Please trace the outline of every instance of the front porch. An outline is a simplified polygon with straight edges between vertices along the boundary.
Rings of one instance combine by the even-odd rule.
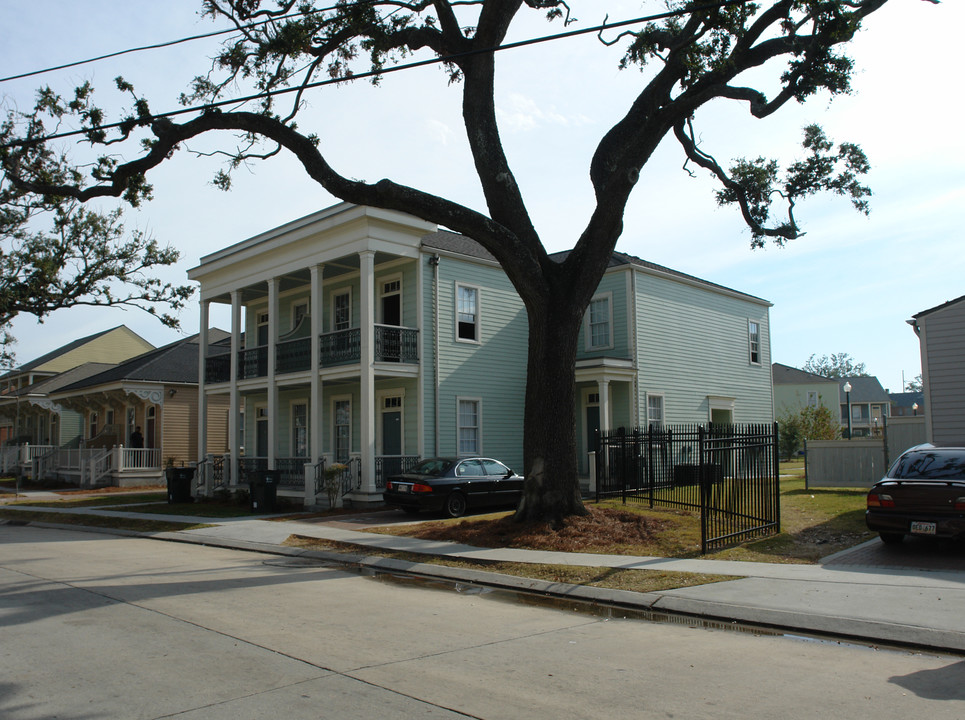
[[[308,458],[275,458],[272,469],[268,457],[238,457],[236,470],[230,454],[209,454],[197,467],[194,483],[194,496],[209,497],[217,491],[235,492],[249,489],[249,484],[269,479],[276,484],[276,497],[300,500],[306,509],[328,509],[332,507],[351,506],[352,501],[349,496],[362,488],[363,469],[362,456],[353,453],[346,461],[337,464],[329,454],[316,463],[311,463]],[[375,457],[374,467],[375,485],[377,492],[384,490],[387,477],[406,471],[422,459],[415,455],[383,455]],[[330,504],[326,481],[326,468],[341,466],[345,468],[332,479],[337,485],[334,505]]]
[[[0,470],[5,473],[19,473],[37,481],[65,482],[82,488],[103,487],[128,487],[164,484],[164,474],[161,462],[161,450],[157,448],[126,448],[120,445],[107,448],[71,448],[48,445],[23,445],[5,448],[0,455]]]

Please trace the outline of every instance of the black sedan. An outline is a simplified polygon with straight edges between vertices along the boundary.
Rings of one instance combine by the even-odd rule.
[[[387,480],[383,498],[387,505],[399,508],[411,513],[417,513],[422,510],[439,511],[450,517],[460,517],[469,509],[509,506],[520,503],[524,479],[502,463],[490,458],[473,457],[469,458],[433,458],[424,460],[405,473],[391,477]]]
[[[869,529],[878,532],[884,543],[901,543],[906,535],[946,538],[965,538],[965,448],[936,447],[925,445],[913,448],[902,454],[889,471],[887,476],[873,486],[867,496],[866,522]]]

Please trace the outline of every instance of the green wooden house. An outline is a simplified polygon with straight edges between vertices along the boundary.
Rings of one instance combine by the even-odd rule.
[[[322,469],[335,463],[346,465],[345,498],[359,504],[379,502],[386,477],[425,456],[492,456],[522,471],[523,404],[526,378],[527,322],[524,305],[494,258],[475,241],[399,212],[341,203],[203,257],[188,276],[200,283],[202,348],[206,346],[212,303],[230,307],[230,339],[202,357],[199,434],[206,432],[204,418],[215,398],[228,406],[228,453],[200,458],[206,487],[239,487],[262,471],[277,475],[281,493],[303,498],[307,506],[322,501]],[[616,252],[588,311],[576,373],[579,403],[574,419],[579,430],[581,471],[587,474],[595,430],[667,422],[766,422],[772,419],[768,302]]]

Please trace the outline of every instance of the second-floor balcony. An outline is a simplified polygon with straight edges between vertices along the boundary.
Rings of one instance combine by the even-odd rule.
[[[382,325],[376,325],[374,329],[374,350],[376,362],[415,364],[419,362],[418,349],[419,329]],[[341,366],[360,362],[361,356],[361,332],[358,327],[321,334],[318,339],[320,362],[321,367]],[[283,374],[309,371],[311,367],[311,337],[279,342],[276,346],[275,374]],[[268,373],[268,350],[267,345],[239,351],[238,375],[239,379],[266,377]],[[208,356],[205,362],[205,383],[220,383],[230,381],[231,353]]]

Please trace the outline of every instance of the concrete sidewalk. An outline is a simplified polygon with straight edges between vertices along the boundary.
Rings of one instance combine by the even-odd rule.
[[[867,642],[965,653],[965,569],[923,569],[907,563],[901,569],[859,564],[862,556],[873,552],[880,543],[877,539],[824,560],[820,565],[802,565],[550,552],[506,548],[492,549],[366,532],[345,527],[345,520],[275,521],[265,518],[244,517],[228,519],[201,519],[212,527],[150,535],[159,539],[341,562],[347,561],[388,572],[403,573],[604,604],[657,614],[681,614],[720,621],[746,623],[797,633],[811,633]],[[458,557],[466,559],[731,575],[735,580],[651,593],[639,593],[547,582],[475,570],[467,570],[389,559],[366,554],[366,548]],[[292,534],[351,543],[359,547],[359,552],[351,556],[286,547],[282,543]],[[158,520],[158,515],[103,508],[42,508],[38,510]],[[168,521],[200,522],[197,516],[163,516]]]

